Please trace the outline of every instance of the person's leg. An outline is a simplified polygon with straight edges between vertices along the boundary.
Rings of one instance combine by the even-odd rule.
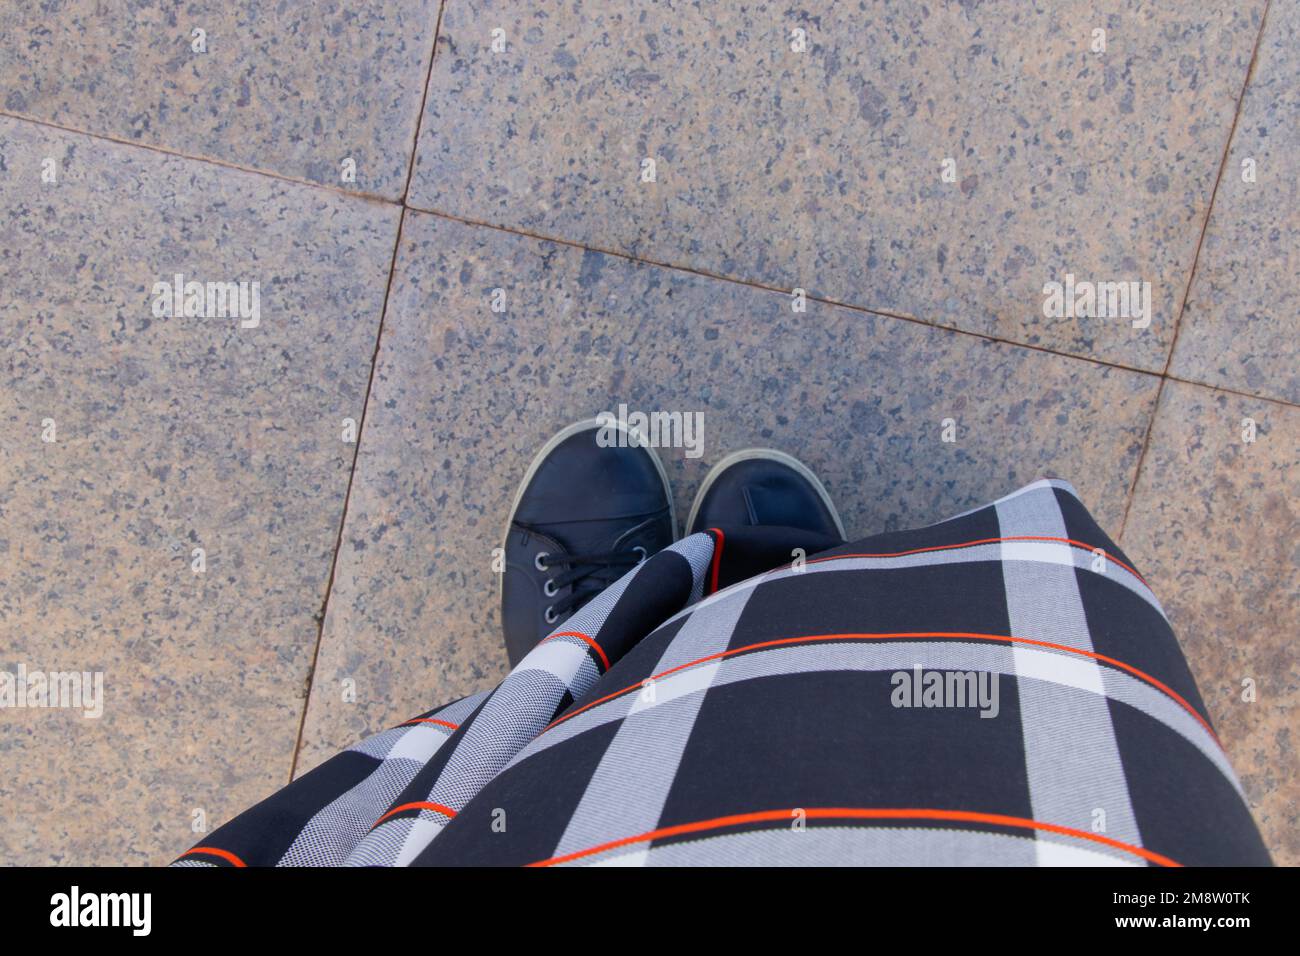
[[[207,835],[172,863],[176,866],[336,866],[342,863],[383,813],[481,706],[488,695],[487,691],[436,708],[365,739],[334,756]]]
[[[843,544],[740,580],[666,617],[648,634],[620,644],[606,673],[589,684],[476,792],[413,860],[419,864],[777,864],[1182,865],[1267,864],[1270,859],[1175,638],[1149,585],[1063,481],[1045,480],[945,522]],[[675,549],[712,545],[706,578],[724,583],[768,562],[747,553],[750,539],[771,529],[752,525],[688,535]],[[652,582],[631,577],[613,601],[643,600]],[[621,628],[606,626],[601,641],[618,642]]]
[[[221,829],[181,862],[221,863],[223,850],[248,862],[344,862],[377,865],[582,862],[695,863],[1268,863],[1267,853],[1172,632],[1147,584],[1062,481],[1043,481],[942,523],[843,544],[829,498],[797,468],[771,470],[744,459],[718,470],[692,510],[695,533],[641,561],[603,590],[579,588],[572,612],[523,657],[504,682],[454,722],[444,714],[380,735],[329,762]],[[450,731],[435,746],[410,726]]]
[[[503,628],[509,660],[516,666],[547,636],[552,641],[498,688],[427,712],[346,749],[208,835],[175,862],[187,866],[339,865],[347,861],[380,864],[405,862],[477,788],[605,669],[629,644],[701,592],[709,545],[693,549],[695,566],[675,554],[651,564],[645,559],[660,552],[677,538],[671,492],[656,453],[613,423],[600,443],[600,423],[591,419],[565,428],[546,443],[527,470],[512,507],[504,546],[506,566],[501,589]],[[639,584],[610,620],[611,584],[635,567]]]

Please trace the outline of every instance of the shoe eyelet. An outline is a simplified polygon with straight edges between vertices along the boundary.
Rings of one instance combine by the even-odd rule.
[[[648,559],[648,552],[643,546],[634,546],[633,550],[640,553],[641,556],[637,564],[642,563]]]
[[[545,611],[544,619],[547,624],[554,625],[558,620],[558,615],[555,614],[552,607],[548,606]]]
[[[545,596],[552,597],[558,595],[558,589],[552,579],[548,579],[545,583],[543,591],[544,591]]]
[[[548,568],[547,567],[543,560],[549,556],[547,552],[541,552],[536,555],[534,563],[537,570],[544,571]]]

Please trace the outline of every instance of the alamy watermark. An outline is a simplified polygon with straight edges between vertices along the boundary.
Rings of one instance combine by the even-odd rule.
[[[241,328],[257,328],[260,324],[260,285],[258,281],[201,282],[194,280],[186,281],[183,274],[177,273],[172,278],[172,282],[158,281],[152,287],[152,312],[155,317],[218,318],[239,318]]]
[[[642,443],[654,448],[672,447],[685,449],[685,458],[700,458],[704,451],[704,429],[703,412],[655,411],[648,413],[637,411],[629,412],[626,403],[619,403],[617,414],[602,411],[597,417],[600,427],[595,439],[600,447],[625,447],[637,443],[634,438],[629,442],[629,431],[642,438]]]
[[[891,704],[897,708],[979,708],[981,718],[996,718],[1000,710],[999,697],[999,674],[981,671],[927,671],[917,664],[912,671],[896,671],[891,676]]]
[[[25,664],[19,663],[16,674],[0,670],[0,708],[49,708],[82,709],[84,717],[95,719],[103,714],[103,672],[57,672],[29,671]]]
[[[1150,282],[1126,280],[1116,281],[1076,281],[1074,274],[1067,272],[1064,283],[1051,280],[1043,285],[1044,304],[1042,308],[1044,316],[1050,318],[1130,318],[1133,329],[1149,328],[1152,316]]]
[[[56,893],[50,897],[51,910],[49,921],[52,927],[116,927],[129,928],[135,937],[148,936],[151,931],[151,892],[98,893],[81,891],[78,885],[72,885],[68,893]]]

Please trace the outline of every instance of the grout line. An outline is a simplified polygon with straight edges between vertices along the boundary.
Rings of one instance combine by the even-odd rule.
[[[790,290],[767,283],[717,273],[701,268],[667,262],[445,212],[410,205],[409,198],[446,3],[440,0],[429,60],[402,193],[398,200],[302,179],[217,158],[187,154],[166,147],[78,129],[49,121],[0,110],[0,116],[81,136],[246,173],[384,205],[401,205],[401,212],[379,328],[381,337],[407,210],[479,228],[485,228],[515,236],[595,252],[636,263],[787,296]],[[1129,492],[1119,533],[1122,539],[1144,463],[1166,382],[1170,380],[1290,407],[1300,407],[1300,403],[1257,395],[1231,387],[1199,382],[1170,375],[1170,369],[1220,185],[1224,175],[1247,92],[1256,67],[1271,5],[1267,0],[1258,31],[1203,221],[1165,361],[1160,372],[1093,357],[1079,355],[930,321],[903,313],[849,303],[824,296],[806,295],[813,302],[858,313],[897,320],[1007,346],[1049,354],[1098,366],[1159,377],[1159,388]],[[318,635],[293,762],[296,767],[320,637],[337,561],[336,544]],[[344,519],[360,449],[361,435],[369,394],[367,390],[344,508]],[[372,382],[379,345],[378,335],[371,370]],[[340,524],[339,546],[344,528]]]
[[[364,431],[395,274],[407,209],[405,202],[414,171],[416,154],[437,47],[446,0],[440,0],[424,87],[412,145],[409,154],[408,168],[401,200],[401,209],[390,267],[360,420],[358,424],[353,462],[351,467],[325,592],[320,608],[317,637],[305,685],[302,710],[289,773],[289,783],[294,779],[301,749],[328,609],[347,522],[353,484],[358,466]]]
[[[638,263],[785,295],[791,290],[758,281],[729,276],[694,267],[666,262],[445,212],[411,205],[408,201],[445,8],[447,0],[440,0],[430,57],[402,195],[397,199],[344,189],[339,186],[302,179],[217,158],[188,154],[163,146],[96,133],[0,109],[0,116],[94,139],[264,177],[296,185],[326,190],[343,196],[385,205],[399,205],[403,208],[478,227],[595,252]],[[1219,185],[1224,171],[1248,86],[1255,68],[1272,0],[1266,1],[1246,77],[1221,158],[1219,174],[1212,191],[1179,312],[1175,318],[1174,331],[1163,368],[1156,371],[964,329],[897,312],[811,295],[806,296],[810,301],[855,312],[900,320],[993,342],[1136,373],[1177,378],[1168,374]],[[1226,386],[1207,386],[1284,405],[1297,405],[1287,400],[1261,396]]]
[[[346,190],[337,186],[292,177],[215,158],[188,154],[157,145],[135,142],[0,110],[0,116],[81,136],[246,173],[300,186],[321,189],[354,199],[385,205],[400,205],[403,209],[522,237],[600,253],[632,262],[785,295],[789,295],[790,289],[692,267],[638,256],[633,254],[466,217],[451,213],[411,205],[407,200],[415,166],[418,143],[425,111],[422,103],[402,198],[393,200],[376,195]],[[806,295],[809,301],[870,315],[906,321],[915,324],[993,342],[1141,374],[1160,375],[1164,373],[1107,360],[1085,356],[930,321],[905,314],[814,295]],[[432,56],[423,94],[426,102],[433,69]],[[438,15],[439,30],[445,5],[443,0]],[[436,56],[437,35],[435,32],[434,51]]]
[[[440,0],[428,68],[426,75],[415,132],[409,155],[408,170],[400,202],[408,209],[407,201],[415,167],[419,142],[422,129],[423,119],[427,111],[427,101],[440,33],[446,4],[446,0]]]
[[[521,237],[599,253],[631,262],[788,296],[789,289],[761,282],[713,272],[704,269],[647,258],[633,254],[436,210],[411,205],[407,200],[412,179],[424,113],[423,107],[418,120],[406,183],[401,199],[391,200],[378,195],[349,191],[336,186],[292,177],[271,171],[244,166],[216,158],[193,155],[150,144],[129,141],[0,110],[0,116],[85,137],[250,174],[304,187],[320,189],[350,198],[430,215],[471,226],[489,229]],[[1085,362],[1095,365],[1147,375],[1164,376],[1168,371],[1155,371],[1100,358],[1080,355],[931,321],[906,314],[815,295],[806,295],[809,301],[862,314],[905,321],[925,327],[972,337],[990,342]],[[1260,396],[1228,387],[1214,385],[1209,387],[1285,405],[1298,405],[1285,399]],[[433,68],[432,58],[425,88],[426,101]],[[444,0],[437,19],[440,25]],[[1168,357],[1174,353],[1172,341]]]
[[[1136,492],[1152,437],[1157,416],[1159,412],[1165,386],[1168,379],[1162,376],[1159,381],[1159,385],[1148,422],[1139,456],[1128,491],[1123,514],[1118,531],[1114,539],[1117,544],[1121,544],[1135,497]]]
[[[1170,374],[1161,377],[1169,381],[1191,386],[1209,389],[1253,400],[1290,408],[1300,408],[1300,402],[1295,402],[1288,399],[1274,397],[1248,392],[1228,386],[1189,379]]]
[[[532,240],[550,243],[602,254],[647,266],[669,270],[785,296],[790,295],[790,289],[752,280],[711,272],[703,269],[646,258],[623,252],[462,216],[442,211],[427,209],[406,204],[408,210],[475,227],[488,229]],[[1045,347],[930,321],[901,313],[854,304],[808,293],[805,299],[827,306],[879,317],[904,321],[934,330],[967,336],[994,343],[1042,353],[1123,371],[1158,377],[1161,372],[1098,358],[1078,355]]]
[[[1189,379],[1176,375],[1093,357],[1080,355],[929,321],[908,315],[808,294],[807,299],[826,306],[889,319],[897,319],[937,330],[971,337],[1014,348],[1034,351],[1117,370],[1168,379],[1179,383],[1208,388],[1252,399],[1289,407],[1300,407],[1300,403],[1281,397],[1258,394],[1231,386]],[[531,240],[600,253],[641,265],[694,275],[711,280],[744,286],[760,291],[788,296],[791,290],[768,284],[710,272],[693,267],[658,261],[615,250],[608,250],[579,242],[473,219],[442,211],[425,209],[407,204],[405,208],[413,212],[432,216],[478,228],[484,228]]]
[[[1196,274],[1200,256],[1218,193],[1227,165],[1231,148],[1246,96],[1255,68],[1266,25],[1271,0],[1267,0],[1247,70],[1237,101],[1236,107],[1221,156],[1221,161],[1206,210],[1179,311],[1175,319],[1173,335],[1169,351],[1161,375],[1168,376],[1182,323]]]
[[[1221,182],[1226,171],[1231,148],[1246,96],[1256,65],[1266,26],[1271,0],[1266,1],[1251,56],[1222,153],[1218,170],[1207,206],[1180,307],[1175,318],[1173,337],[1160,377],[1160,384],[1137,464],[1127,497],[1124,513],[1116,540],[1122,542],[1141,477],[1166,385],[1170,380],[1198,386],[1203,384],[1173,377],[1169,372],[1199,263],[1201,253]],[[1259,400],[1259,397],[1233,389],[1214,386],[1203,386]],[[1283,400],[1278,404],[1292,405]]]
[[[79,129],[50,121],[13,113],[0,109],[0,117],[6,118],[117,145],[140,149],[162,155],[215,166],[271,179],[295,185],[320,189],[363,201],[392,206],[401,204],[401,199],[389,199],[377,194],[348,190],[339,186],[294,177],[273,171],[246,166],[228,160],[185,153],[160,145],[128,140],[106,134]]]
[[[385,293],[357,432],[353,462],[350,470],[325,592],[320,606],[317,636],[305,685],[302,708],[289,775],[289,783],[294,779],[302,744],[307,714],[309,709],[329,601],[331,596],[348,516],[353,485],[359,461],[368,409],[371,397],[396,269],[396,264],[401,244],[406,211],[404,207],[400,215]]]
[[[1115,542],[1122,544],[1122,540],[1153,430],[1156,417],[1166,384],[1174,383],[1196,389],[1203,389],[1213,392],[1219,392],[1286,408],[1299,408],[1296,403],[1251,394],[1226,387],[1179,378],[1175,376],[1162,376],[1153,411],[1130,489],[1123,518]]]

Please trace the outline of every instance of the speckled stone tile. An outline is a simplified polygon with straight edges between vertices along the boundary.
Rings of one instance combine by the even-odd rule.
[[[682,449],[662,450],[682,518],[707,468],[729,451],[757,444],[780,447],[805,459],[826,481],[853,536],[928,523],[992,499],[1047,472],[1070,476],[1100,518],[1117,529],[1159,383],[1155,377],[1003,344],[921,324],[810,303],[806,314],[792,313],[789,296],[411,212],[406,219],[304,733],[300,772],[362,735],[496,682],[506,671],[492,562],[516,486],[537,448],[559,427],[626,403],[633,409],[704,413],[704,455],[689,460]],[[491,311],[493,289],[503,289],[505,312]],[[944,419],[953,418],[955,443],[942,442]],[[355,682],[356,702],[344,702],[345,679]]]
[[[785,289],[799,287],[838,301],[1148,370],[1161,370],[1260,23],[1264,2],[1155,4],[1132,0],[1076,0],[1030,5],[1017,0],[916,4],[721,2],[665,6],[617,0],[522,4],[493,0],[456,0],[444,11],[411,190],[411,205]],[[1133,318],[1046,318],[1044,285],[1067,277],[1090,282],[1150,282],[1152,308],[1147,329],[1133,328]],[[806,30],[808,50],[793,53],[794,29]],[[1092,53],[1095,29],[1105,31],[1105,53]],[[654,160],[654,183],[642,182],[645,159]]]
[[[1300,677],[1295,644],[1300,625],[1300,418],[1300,409],[1171,381],[1165,387],[1121,543],[1157,592],[1179,637],[1212,718],[1246,790],[1268,846],[1277,864],[1300,865],[1297,788],[1300,772],[1293,739],[1300,696]],[[1257,700],[1246,702],[1243,681],[1254,680]],[[1255,423],[1255,442],[1244,442],[1247,417]]]
[[[209,830],[287,780],[355,445],[342,442],[342,419],[361,415],[397,227],[398,209],[390,205],[0,118],[0,502],[0,671],[103,671],[104,709],[99,719],[54,709],[0,708],[0,860],[6,863],[161,864],[196,841],[193,811],[204,811]],[[156,315],[152,287],[178,272],[195,281],[259,282],[258,321]],[[204,572],[194,573],[194,548],[204,548]]]
[[[1293,1],[1272,4],[1204,240],[1173,357],[1171,372],[1183,378],[1300,404],[1300,224],[1300,5]]]
[[[384,2],[265,3],[249,0],[61,0],[57,3],[6,3],[0,6],[0,107],[4,112],[112,137],[389,198],[399,198],[404,190],[433,42],[440,0],[391,0]],[[352,181],[344,180],[344,162],[350,159],[356,164]],[[194,51],[200,39],[207,52]]]

